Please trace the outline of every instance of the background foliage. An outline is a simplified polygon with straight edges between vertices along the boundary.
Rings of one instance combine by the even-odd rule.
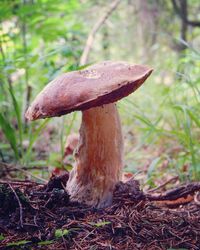
[[[123,60],[151,65],[155,70],[148,82],[135,93],[118,103],[122,121],[126,144],[126,152],[125,156],[126,170],[138,174],[139,178],[145,177],[145,182],[153,186],[160,177],[178,175],[182,178],[200,179],[200,88],[200,25],[198,25],[200,5],[198,0],[189,1],[185,0],[176,1],[146,0],[123,0],[102,26],[96,35],[89,59],[89,63],[93,63],[103,60]],[[0,158],[2,162],[14,163],[31,168],[35,166],[33,173],[37,175],[46,174],[42,171],[35,169],[39,166],[63,166],[62,159],[64,145],[67,135],[73,132],[77,132],[80,124],[80,113],[75,113],[62,118],[48,119],[27,124],[24,118],[24,112],[39,91],[51,80],[60,74],[78,68],[81,55],[87,39],[88,34],[99,17],[108,5],[108,1],[102,0],[0,0]],[[197,25],[191,24],[195,21]]]

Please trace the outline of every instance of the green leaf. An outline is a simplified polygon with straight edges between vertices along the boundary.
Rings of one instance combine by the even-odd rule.
[[[66,229],[62,230],[63,229],[57,229],[55,232],[55,237],[58,238],[62,237],[69,234],[70,232],[70,231]]]
[[[15,154],[15,156],[18,160],[19,159],[19,155],[18,150],[16,137],[14,128],[13,128],[3,115],[3,114],[0,113],[0,125],[9,143]]]
[[[23,134],[23,130],[22,126],[21,115],[20,109],[17,101],[15,97],[13,89],[10,86],[9,88],[9,92],[11,96],[13,104],[13,105],[15,112],[18,124],[19,132],[19,136],[21,148],[22,150],[22,143],[23,137],[22,139]]]
[[[194,121],[196,125],[200,128],[200,120],[198,115],[195,116],[195,115],[192,111],[188,110],[188,113],[192,121],[193,120]]]

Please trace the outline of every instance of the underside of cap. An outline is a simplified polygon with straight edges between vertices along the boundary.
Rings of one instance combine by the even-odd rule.
[[[135,91],[146,80],[153,70],[147,66],[130,64],[122,62],[105,61],[91,66],[83,70],[70,72],[62,75],[58,77],[51,82],[40,92],[26,112],[26,118],[29,120],[33,120],[50,117],[59,116],[78,110],[85,110],[94,107],[118,101],[119,100]]]

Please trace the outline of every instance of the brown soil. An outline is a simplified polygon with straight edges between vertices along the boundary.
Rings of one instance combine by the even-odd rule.
[[[67,174],[60,177],[52,178],[47,185],[43,185],[29,181],[12,181],[0,184],[0,249],[59,249],[108,250],[113,249],[134,250],[141,249],[145,250],[168,249],[200,249],[200,204],[198,200],[198,191],[200,188],[200,183],[192,183],[186,186],[182,186],[164,194],[155,195],[151,193],[145,195],[139,188],[139,184],[133,180],[126,183],[119,183],[115,191],[113,205],[108,208],[99,210],[89,208],[80,204],[70,202],[70,198],[63,187],[64,187],[68,178]]]

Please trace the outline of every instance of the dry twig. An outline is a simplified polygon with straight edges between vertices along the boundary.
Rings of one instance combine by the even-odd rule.
[[[18,196],[14,189],[10,183],[8,183],[8,184],[10,188],[14,194],[17,200],[19,207],[20,221],[20,225],[23,229],[23,212],[22,208],[23,210],[22,205]]]
[[[90,50],[91,50],[94,40],[96,34],[101,27],[112,13],[117,7],[121,1],[122,0],[116,0],[112,2],[105,13],[101,16],[100,17],[96,23],[95,23],[88,36],[85,47],[83,51],[82,55],[80,59],[80,65],[83,65],[87,63]]]
[[[28,180],[16,180],[8,179],[4,180],[0,179],[0,184],[10,184],[16,186],[25,186],[42,185],[39,183]]]
[[[199,201],[200,195],[200,191],[198,191],[194,196],[194,200],[197,205],[200,206],[200,199]]]
[[[148,190],[148,193],[153,192],[154,192],[163,188],[170,183],[171,183],[178,180],[179,177],[177,176],[175,176],[171,178],[162,184],[158,186],[155,188]]]

